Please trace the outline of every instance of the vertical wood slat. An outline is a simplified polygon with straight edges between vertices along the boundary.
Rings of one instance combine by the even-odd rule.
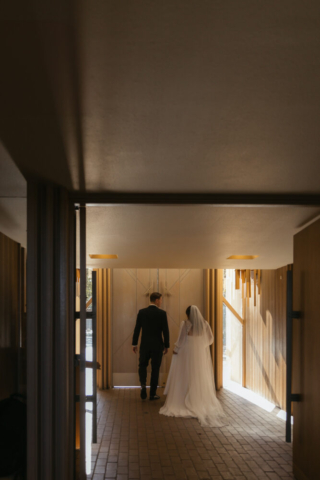
[[[256,276],[257,270],[254,270],[254,306],[256,306]]]
[[[246,348],[247,337],[246,334],[246,321],[244,316],[244,321],[242,327],[242,385],[245,389],[246,385],[246,369],[247,365]]]
[[[85,372],[86,360],[85,356],[86,348],[86,209],[85,204],[81,204],[80,207],[80,480],[86,480],[86,439],[85,435],[86,431],[85,421],[86,413],[86,397]]]
[[[235,288],[236,290],[240,289],[240,270],[235,270]]]
[[[245,294],[245,290],[244,292],[245,286],[245,270],[241,270],[241,282],[242,294],[242,298],[244,298]]]
[[[104,311],[105,324],[104,345],[104,351],[105,373],[105,382],[106,388],[110,388],[109,377],[109,368],[110,364],[109,359],[109,348],[110,326],[110,318],[108,314],[109,308],[109,293],[108,295],[109,286],[108,269],[104,269],[104,290],[105,294]]]
[[[112,354],[111,309],[111,294],[110,296],[111,281],[110,277],[111,273],[110,269],[104,269],[95,269],[97,276],[97,360],[101,365],[101,369],[97,371],[97,384],[98,388],[103,389],[112,388]]]
[[[214,339],[213,343],[211,347],[212,362],[216,385],[217,389],[216,366],[216,336],[215,332],[216,324],[216,306],[215,308],[216,300],[216,291],[215,274],[215,270],[210,269],[209,274],[209,283],[210,305],[210,325],[213,333]]]
[[[210,324],[210,270],[205,268],[204,273],[204,316]]]
[[[260,296],[261,290],[261,271],[259,268],[258,273],[258,293]]]
[[[244,316],[246,323],[247,353],[246,351],[247,366],[246,386],[283,409],[285,408],[285,398],[284,391],[285,387],[286,355],[285,333],[286,307],[285,301],[286,283],[285,277],[286,267],[276,270],[264,270],[263,277],[261,275],[261,294],[256,296],[256,306],[254,306],[254,298],[250,298],[246,300],[246,312]]]
[[[246,271],[246,297],[249,298],[251,297],[251,282],[250,271],[248,268]]]
[[[107,357],[108,365],[108,381],[107,385],[109,389],[113,387],[113,378],[112,349],[112,333],[111,310],[111,269],[107,269],[107,277],[108,283],[107,290],[108,298],[107,296],[108,308],[107,312],[108,324],[108,359]]]
[[[215,363],[216,385],[217,390],[221,389],[223,385],[223,270],[217,269],[215,272],[215,332]]]

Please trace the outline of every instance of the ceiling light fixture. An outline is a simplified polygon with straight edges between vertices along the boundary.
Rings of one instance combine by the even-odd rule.
[[[108,254],[89,254],[89,257],[92,259],[118,259],[118,255]]]
[[[233,255],[229,257],[226,259],[239,260],[252,260],[259,257],[257,256],[259,255]]]

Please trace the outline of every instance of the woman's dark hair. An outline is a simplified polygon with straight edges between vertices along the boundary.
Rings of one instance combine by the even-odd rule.
[[[162,297],[162,294],[157,292],[153,292],[152,294],[151,292],[150,298],[150,302],[154,303],[154,302]]]
[[[190,316],[191,306],[188,306],[186,310],[186,314],[189,319]]]

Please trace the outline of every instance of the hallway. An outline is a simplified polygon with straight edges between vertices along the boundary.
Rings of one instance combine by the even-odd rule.
[[[285,423],[276,416],[277,410],[270,413],[225,390],[220,391],[218,395],[230,420],[230,426],[219,429],[202,428],[195,419],[168,418],[157,414],[164,401],[164,397],[158,402],[140,401],[140,389],[114,389],[100,392],[98,404],[98,445],[93,445],[92,468],[92,475],[87,477],[95,480],[116,479],[120,480],[135,479],[235,479],[239,480],[252,479],[292,479],[292,447],[284,441]]]

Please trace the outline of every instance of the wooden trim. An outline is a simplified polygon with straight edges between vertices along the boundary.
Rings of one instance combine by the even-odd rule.
[[[235,270],[235,288],[236,290],[240,289],[240,270]]]
[[[246,372],[247,368],[246,361],[246,321],[244,321],[242,327],[243,327],[242,330],[242,387],[246,388]]]
[[[204,269],[204,315],[210,325],[210,270],[208,269]]]
[[[108,353],[108,381],[107,385],[109,389],[113,387],[113,375],[112,352],[112,333],[111,310],[111,269],[108,269],[107,272],[108,285],[107,287],[108,299],[107,297],[108,311],[108,349],[107,347]]]
[[[261,290],[261,271],[259,268],[258,273],[258,293],[260,296]]]
[[[209,294],[210,298],[209,313],[210,325],[214,336],[214,340],[211,346],[212,365],[215,377],[215,383],[216,381],[216,374],[215,369],[216,359],[215,361],[216,353],[216,342],[215,329],[216,319],[215,304],[216,300],[215,283],[215,270],[211,269],[209,271]]]
[[[216,308],[215,311],[215,363],[216,383],[216,387],[219,391],[223,386],[223,270],[219,269],[215,271],[215,304]]]
[[[242,325],[244,324],[244,320],[232,306],[225,298],[224,296],[222,300],[226,306],[239,321]]]
[[[256,284],[257,284],[256,280],[257,270],[254,270],[254,306],[256,306]]]
[[[81,192],[70,192],[70,199],[75,203],[85,203],[88,205],[123,205],[127,204],[146,205],[205,205],[228,206],[258,206],[291,206],[320,206],[320,195],[316,194],[216,194],[168,193],[121,193],[99,192],[95,193]]]
[[[246,271],[246,296],[247,298],[251,298],[251,272],[248,268]]]
[[[103,384],[105,388],[108,388],[108,356],[109,324],[108,326],[109,321],[108,314],[108,278],[107,269],[102,269],[102,299],[101,299],[103,310],[102,320],[103,338],[103,343],[102,347],[103,355]]]

